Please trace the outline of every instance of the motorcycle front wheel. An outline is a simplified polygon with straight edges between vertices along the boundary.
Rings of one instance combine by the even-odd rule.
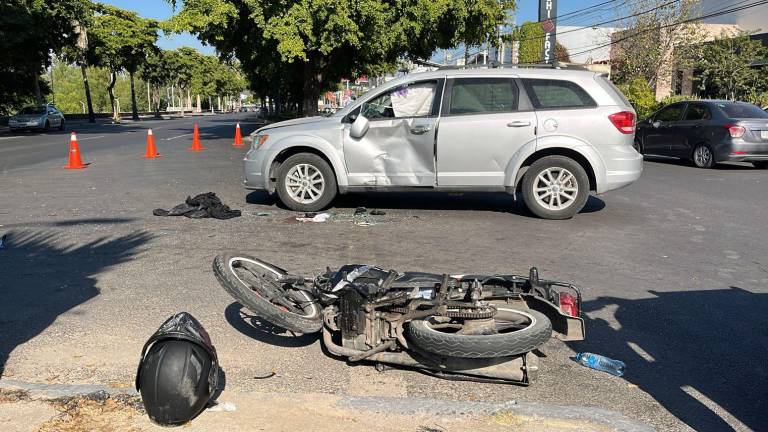
[[[425,351],[443,356],[467,358],[489,358],[521,355],[539,347],[551,337],[552,327],[550,320],[544,314],[531,310],[520,310],[500,307],[493,318],[485,320],[446,319],[442,317],[432,316],[410,322],[407,329],[407,339],[417,347]]]
[[[278,267],[253,257],[242,254],[225,253],[217,256],[213,262],[213,272],[224,289],[241,304],[259,316],[272,323],[291,331],[303,333],[313,333],[322,330],[322,319],[321,308],[309,292],[297,289],[288,283],[280,282],[288,273]]]

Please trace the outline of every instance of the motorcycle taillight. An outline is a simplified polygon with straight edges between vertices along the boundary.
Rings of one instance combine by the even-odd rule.
[[[559,295],[560,308],[563,313],[575,317],[579,316],[578,306],[578,302],[575,296],[569,293],[561,292]]]

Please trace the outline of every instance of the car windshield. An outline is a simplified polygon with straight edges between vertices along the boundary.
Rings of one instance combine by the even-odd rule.
[[[19,115],[26,115],[43,114],[47,111],[45,107],[24,107],[19,113]]]
[[[718,103],[717,106],[730,118],[768,118],[768,113],[754,105],[746,103]]]

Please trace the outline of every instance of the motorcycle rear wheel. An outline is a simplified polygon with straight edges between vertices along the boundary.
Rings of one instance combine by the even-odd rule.
[[[544,315],[534,310],[520,310],[500,307],[493,319],[497,332],[493,334],[461,334],[457,332],[457,328],[461,327],[461,320],[451,320],[457,324],[442,323],[433,317],[410,321],[407,330],[407,339],[417,347],[428,352],[449,357],[474,358],[489,358],[521,355],[538,347],[548,340],[552,333],[552,326],[550,320]]]
[[[267,321],[291,331],[302,333],[314,333],[322,330],[322,311],[320,306],[309,292],[302,290],[290,289],[288,285],[280,283],[280,279],[288,274],[284,270],[259,259],[243,254],[224,253],[217,256],[213,262],[213,271],[220,284],[228,293],[244,306]]]

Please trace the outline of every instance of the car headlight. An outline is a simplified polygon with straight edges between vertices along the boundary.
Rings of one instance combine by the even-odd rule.
[[[258,149],[266,143],[269,138],[269,135],[265,134],[258,134],[253,137],[253,149],[256,150]]]

